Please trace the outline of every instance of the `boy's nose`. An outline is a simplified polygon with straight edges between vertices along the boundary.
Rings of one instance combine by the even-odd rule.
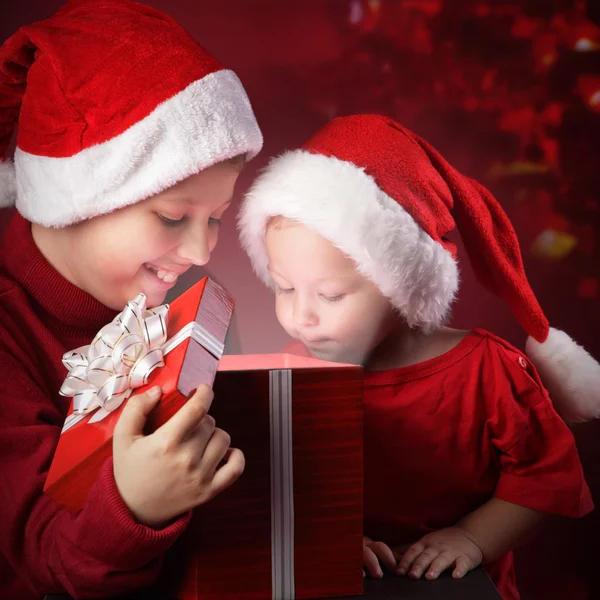
[[[190,230],[178,248],[178,254],[181,259],[192,264],[201,266],[207,264],[210,258],[211,250],[208,230],[206,226],[201,228],[199,227]]]

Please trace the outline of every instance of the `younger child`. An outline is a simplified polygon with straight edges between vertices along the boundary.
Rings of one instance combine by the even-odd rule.
[[[483,562],[505,600],[518,600],[511,551],[550,513],[579,517],[593,509],[572,435],[554,409],[534,367],[519,351],[487,331],[460,331],[444,327],[459,283],[455,248],[445,237],[456,225],[480,282],[507,302],[531,338],[528,346],[533,360],[555,377],[548,380],[560,409],[570,418],[591,418],[600,412],[600,366],[565,334],[550,329],[525,276],[515,233],[496,200],[480,185],[457,172],[424,140],[385,117],[364,115],[335,119],[312,137],[303,147],[272,160],[246,197],[239,219],[241,240],[259,276],[276,291],[276,314],[283,328],[318,358],[365,365],[365,569],[373,576],[382,576],[380,564],[400,574],[435,579],[449,567],[457,579]]]
[[[262,138],[247,97],[237,75],[222,66],[169,17],[150,7],[124,0],[73,0],[48,20],[21,29],[0,48],[0,158],[4,158],[18,120],[16,163],[0,163],[0,206],[15,202],[18,212],[5,231],[0,252],[0,398],[0,598],[37,600],[50,593],[69,594],[75,598],[116,597],[155,584],[166,552],[187,527],[191,509],[207,501],[234,482],[244,469],[244,456],[206,414],[213,396],[206,385],[167,423],[152,435],[143,435],[144,420],[160,398],[160,389],[128,399],[115,433],[113,458],[104,465],[83,509],[73,515],[41,492],[71,400],[58,394],[67,373],[62,363],[63,353],[89,343],[140,291],[146,295],[149,307],[161,304],[181,273],[207,262],[217,240],[219,220],[229,205],[242,162],[253,157],[261,148]]]

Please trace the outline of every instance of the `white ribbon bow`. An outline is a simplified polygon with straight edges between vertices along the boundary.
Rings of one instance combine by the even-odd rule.
[[[164,366],[165,343],[167,339],[168,304],[146,310],[146,296],[139,293],[112,322],[101,329],[90,344],[66,353],[63,357],[63,362],[69,372],[60,390],[61,395],[73,398],[73,418],[70,426],[92,412],[97,411],[88,422],[98,422],[120,406],[131,394],[133,390],[146,384],[149,376],[156,368]]]
[[[99,331],[90,345],[81,347],[64,354],[63,361],[69,372],[60,390],[61,395],[73,398],[73,412],[65,421],[63,432],[91,413],[97,411],[90,419],[89,423],[101,421],[111,412],[119,408],[135,389],[147,384],[149,376],[157,368],[164,366],[164,356],[188,338],[193,339],[219,360],[224,352],[224,343],[196,321],[190,322],[167,341],[167,330],[169,305],[165,304],[152,309],[146,309],[146,296],[140,292],[114,320]],[[223,295],[218,293],[219,289],[210,286],[209,280],[204,296],[222,303]],[[206,310],[210,311],[212,305],[209,300]]]

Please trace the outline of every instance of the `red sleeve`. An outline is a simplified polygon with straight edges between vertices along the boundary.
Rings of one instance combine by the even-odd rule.
[[[489,422],[491,440],[497,451],[501,472],[494,496],[503,500],[540,511],[574,517],[583,516],[593,509],[591,494],[585,481],[574,438],[570,430],[555,411],[533,365],[515,349],[506,344],[490,340],[490,368],[486,374],[487,384],[496,392],[486,396],[493,397],[493,405],[490,409],[493,415]]]
[[[47,473],[60,433],[60,427],[63,417],[47,396],[27,377],[15,359],[4,354],[0,358],[0,379],[3,383],[0,405],[0,487],[2,502],[0,513],[0,552],[20,578],[40,597],[48,593],[67,593],[77,598],[114,596],[129,593],[153,583],[161,568],[162,555],[185,529],[189,520],[188,514],[161,530],[154,530],[137,523],[120,497],[114,479],[111,459],[105,463],[83,509],[75,515],[54,502],[42,492]]]

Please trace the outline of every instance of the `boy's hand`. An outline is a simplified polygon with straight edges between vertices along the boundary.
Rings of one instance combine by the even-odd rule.
[[[240,450],[230,448],[230,439],[227,433],[215,427],[215,421],[208,413],[213,397],[212,388],[203,384],[172,418],[150,435],[144,435],[143,430],[147,417],[160,399],[161,391],[158,387],[128,400],[116,426],[113,438],[114,476],[119,493],[137,521],[147,526],[160,528],[176,517],[209,500],[235,482],[244,470],[244,456]],[[217,469],[224,459],[226,464]]]
[[[462,578],[466,573],[479,565],[482,561],[482,551],[472,538],[463,530],[458,527],[451,527],[436,531],[426,535],[419,541],[408,548],[401,558],[398,565],[397,574],[402,575],[408,574],[411,578],[418,579],[425,573],[426,579],[432,580],[437,579],[442,572],[454,565],[452,576],[456,578]]]
[[[395,556],[393,551],[385,544],[381,542],[375,542],[367,537],[363,537],[363,576],[369,575],[374,578],[379,578],[383,577],[382,565],[388,571],[393,573],[396,569],[398,561],[398,556]]]

